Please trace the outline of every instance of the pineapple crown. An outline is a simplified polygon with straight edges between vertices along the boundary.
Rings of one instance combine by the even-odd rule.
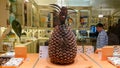
[[[58,18],[60,22],[60,26],[61,25],[65,24],[65,22],[67,18],[68,14],[68,10],[73,10],[75,11],[71,13],[75,13],[77,12],[73,9],[69,8],[63,6],[61,7],[55,4],[49,4],[54,8],[55,8],[53,11],[54,14],[58,14]],[[70,12],[69,14],[71,14]]]

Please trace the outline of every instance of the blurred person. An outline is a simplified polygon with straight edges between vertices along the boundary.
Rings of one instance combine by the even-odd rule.
[[[96,49],[101,48],[108,44],[108,38],[107,34],[104,29],[103,26],[103,24],[99,23],[96,25],[96,28],[99,33],[97,39],[96,48],[98,48]]]
[[[118,45],[119,43],[119,39],[117,35],[112,32],[112,26],[109,26],[107,34],[108,34],[108,45]]]

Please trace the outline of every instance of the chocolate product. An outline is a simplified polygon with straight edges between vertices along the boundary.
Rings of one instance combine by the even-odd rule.
[[[49,54],[50,60],[52,63],[64,65],[73,63],[74,61],[75,56],[76,58],[77,49],[76,38],[74,34],[69,26],[65,24],[65,20],[67,19],[67,9],[69,8],[64,7],[60,8],[59,6],[55,4],[51,4],[52,6],[57,8],[56,10],[60,11],[59,13],[58,11],[59,18],[58,20],[60,21],[58,25],[56,25],[53,32],[51,37],[49,41],[49,49],[48,47],[49,51]]]
[[[0,66],[4,65],[4,64],[10,60],[10,57],[0,57]]]

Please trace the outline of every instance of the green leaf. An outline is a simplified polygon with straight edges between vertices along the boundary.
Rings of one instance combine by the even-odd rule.
[[[20,39],[22,33],[22,29],[21,25],[17,20],[13,20],[12,25],[12,27],[14,31],[17,35]]]

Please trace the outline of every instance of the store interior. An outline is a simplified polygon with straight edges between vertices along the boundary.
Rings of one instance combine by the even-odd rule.
[[[120,29],[119,31],[120,23],[120,0],[0,0],[0,68],[120,68]],[[99,34],[96,26],[98,23],[102,23],[104,27],[103,27],[108,37],[108,44],[103,47],[104,48],[96,48],[96,46],[97,38]],[[61,30],[63,26],[60,26],[61,21],[60,18],[60,14],[59,12],[63,13],[64,15],[64,11],[62,12],[62,8],[63,6],[67,8],[67,15],[65,21],[65,30],[59,31]],[[73,59],[73,64],[72,62],[72,58],[71,60],[69,56],[75,57]],[[62,37],[66,37],[66,38],[61,41],[60,38]],[[64,34],[65,32],[66,34],[62,36],[61,34]],[[64,57],[67,56],[67,58]],[[60,46],[63,45],[65,46]],[[66,46],[69,45],[71,46]],[[55,58],[58,57],[60,58]],[[68,63],[71,62],[70,64]]]

